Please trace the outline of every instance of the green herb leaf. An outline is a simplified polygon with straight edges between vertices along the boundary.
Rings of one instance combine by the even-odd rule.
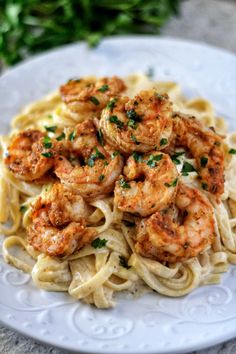
[[[208,189],[208,184],[204,182],[201,184],[202,188],[203,189],[207,191]]]
[[[137,122],[131,119],[129,119],[128,123],[128,127],[132,128],[133,129],[137,129]]]
[[[147,165],[152,168],[156,167],[156,163],[162,159],[163,155],[164,154],[154,155],[151,154],[148,159],[147,161]]]
[[[21,213],[25,213],[27,209],[27,206],[25,205],[21,205],[19,209],[19,210]]]
[[[103,134],[100,128],[99,131],[98,129],[96,136],[97,134],[97,138],[101,146],[104,146],[104,141]]]
[[[191,164],[186,161],[185,161],[181,172],[183,176],[189,176],[187,175],[191,172],[196,172],[196,170]]]
[[[126,113],[126,114],[128,118],[137,122],[140,122],[141,120],[141,118],[134,109],[130,109],[132,110],[128,110]]]
[[[88,99],[95,105],[99,105],[100,104],[99,100],[94,96],[92,96]]]
[[[162,146],[168,144],[168,139],[164,138],[163,137],[160,141],[160,146]]]
[[[107,241],[108,240],[104,239],[97,238],[93,240],[91,244],[95,249],[105,247],[107,242]]]
[[[132,156],[136,162],[142,162],[143,158],[143,154],[137,152],[133,152],[132,155]]]
[[[51,158],[53,156],[52,152],[44,152],[46,153],[41,153],[41,155],[47,158]]]
[[[117,98],[114,98],[111,100],[110,101],[107,105],[107,108],[111,109],[109,110],[114,110],[112,109],[116,106]]]
[[[181,163],[179,159],[178,158],[178,157],[183,155],[185,152],[184,151],[182,152],[177,152],[173,155],[171,157],[172,161],[177,165],[179,165]]]
[[[120,186],[125,189],[127,189],[131,188],[129,183],[125,181],[126,180],[122,177],[119,181]]]
[[[116,157],[116,156],[120,155],[120,152],[118,151],[114,151],[112,154],[112,158]]]
[[[68,138],[69,138],[70,141],[74,141],[74,140],[76,136],[76,131],[74,131],[70,133]]]
[[[99,159],[103,159],[104,161],[105,157],[100,151],[99,151],[97,147],[95,147],[95,153],[92,154],[88,160],[88,165],[91,167],[93,167],[95,163],[95,160]]]
[[[125,257],[121,256],[119,256],[119,261],[120,259],[119,263],[121,266],[127,269],[129,269],[132,267],[130,266],[129,266],[127,261]]]
[[[119,120],[117,116],[113,115],[114,116],[110,116],[109,119],[110,122],[116,124],[119,129],[123,128],[124,124],[123,122]]]
[[[65,134],[63,131],[56,139],[57,141],[61,141],[61,140],[65,139]]]
[[[201,166],[202,167],[204,168],[207,164],[208,160],[208,158],[204,156],[202,156],[200,160]]]
[[[98,91],[103,92],[107,91],[109,88],[110,87],[106,84],[105,84],[99,88]]]
[[[236,149],[232,148],[229,150],[229,154],[236,154]]]
[[[169,183],[165,183],[164,185],[169,188],[170,187],[175,187],[177,184],[178,178],[176,178],[173,182]]]
[[[45,136],[43,140],[44,147],[47,149],[51,148],[52,146],[51,138],[47,136]]]
[[[99,176],[99,181],[103,181],[105,177],[105,175],[103,174]]]
[[[140,142],[138,142],[136,137],[134,137],[136,136],[132,134],[131,136],[131,140],[137,145],[140,145]]]
[[[57,128],[57,126],[45,126],[44,129],[45,127],[46,131],[55,133],[55,132]]]

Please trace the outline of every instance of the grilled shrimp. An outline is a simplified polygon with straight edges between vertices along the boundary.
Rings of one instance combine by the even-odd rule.
[[[219,199],[220,195],[224,192],[224,153],[222,141],[222,138],[212,131],[212,130],[204,128],[202,124],[193,117],[177,113],[173,117],[173,133],[175,146],[182,146],[188,148],[195,159],[198,169],[199,175],[201,179],[203,189],[207,190]]]
[[[123,97],[112,99],[105,109],[103,110],[100,122],[101,129],[109,143],[114,147],[119,149],[124,153],[131,153],[135,151],[142,152],[147,152],[152,150],[155,148],[161,149],[168,146],[170,136],[172,132],[172,121],[171,116],[172,112],[171,105],[167,95],[160,95],[154,90],[150,90],[148,91],[142,91],[131,100],[127,97]]]
[[[155,151],[148,154],[139,154],[135,152],[128,158],[127,163],[124,169],[124,176],[118,181],[116,183],[114,194],[115,194],[114,203],[120,210],[140,215],[144,217],[152,214],[170,204],[175,196],[178,177],[178,172],[169,155]]]
[[[27,235],[28,241],[35,249],[52,256],[68,256],[78,249],[89,243],[96,234],[95,230],[86,228],[86,219],[92,212],[81,196],[68,189],[59,183],[55,183],[50,191],[39,197],[32,207],[32,211],[31,215],[32,223],[27,229],[28,237]]]
[[[5,159],[5,163],[8,167],[10,171],[14,174],[16,178],[29,182],[37,180],[43,177],[53,166],[54,162],[52,158],[50,158],[52,154],[52,149],[45,149],[43,139],[46,135],[37,130],[27,130],[20,133],[14,137],[8,149],[8,155]]]
[[[71,111],[85,116],[88,118],[100,113],[102,109],[106,106],[109,101],[110,97],[116,96],[123,92],[126,88],[125,83],[118,77],[115,76],[111,78],[104,78],[98,79],[92,78],[88,78],[77,80],[71,80],[61,87],[60,90],[61,96],[63,101]]]
[[[108,145],[102,146],[99,142],[96,135],[97,132],[91,120],[89,120],[77,125],[75,132],[75,138],[71,144],[71,159],[61,156],[57,156],[55,173],[62,183],[67,186],[78,191],[78,193],[88,200],[94,199],[95,197],[102,196],[112,191],[115,183],[121,173],[123,166],[123,158],[119,153],[111,149]]]
[[[136,251],[143,256],[157,260],[162,262],[166,261],[172,263],[184,261],[199,254],[212,244],[214,237],[214,219],[212,206],[205,196],[197,189],[189,187],[179,182],[175,203],[178,210],[178,220],[176,220],[167,209],[161,212],[157,212],[148,218],[141,220],[137,227],[137,242],[135,245]]]

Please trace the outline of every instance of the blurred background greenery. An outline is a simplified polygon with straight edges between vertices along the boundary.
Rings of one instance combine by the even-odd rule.
[[[164,25],[171,15],[178,14],[179,6],[181,0],[71,0],[0,0],[0,61],[5,64],[14,64],[30,54],[80,40],[86,40],[90,46],[96,45],[102,37],[115,34],[122,34],[143,33],[154,34],[159,33],[160,28]]]

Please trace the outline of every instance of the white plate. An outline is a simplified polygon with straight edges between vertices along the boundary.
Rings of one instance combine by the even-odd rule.
[[[0,319],[7,326],[43,342],[69,350],[84,352],[109,353],[174,353],[194,350],[209,346],[236,336],[236,268],[232,267],[224,276],[221,285],[200,287],[187,296],[176,299],[160,296],[155,293],[144,296],[138,299],[119,297],[116,308],[109,310],[99,310],[74,300],[65,294],[51,293],[37,289],[32,283],[29,276],[5,264],[0,254]],[[171,39],[139,36],[119,37],[106,40],[94,50],[89,50],[85,44],[72,45],[44,54],[17,66],[0,79],[0,107],[1,133],[6,132],[12,117],[21,107],[54,89],[69,78],[93,74],[100,75],[127,75],[134,72],[145,72],[152,66],[155,70],[155,78],[163,80],[175,80],[183,86],[185,93],[191,96],[202,96],[211,100],[219,113],[227,118],[232,128],[236,129],[236,123],[233,119],[236,109],[236,57],[222,50],[200,44]]]

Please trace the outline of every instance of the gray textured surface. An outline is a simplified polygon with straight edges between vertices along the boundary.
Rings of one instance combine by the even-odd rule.
[[[236,53],[236,0],[188,0],[183,2],[182,9],[182,16],[176,19],[172,19],[162,31],[163,35],[176,37],[200,41],[215,45],[232,51]],[[32,340],[16,333],[3,327],[0,327],[0,354],[26,354],[30,353],[35,354],[66,354],[66,352],[55,348],[38,344]],[[231,354],[236,353],[236,340],[232,340],[228,342],[203,351],[193,352],[196,354]]]

